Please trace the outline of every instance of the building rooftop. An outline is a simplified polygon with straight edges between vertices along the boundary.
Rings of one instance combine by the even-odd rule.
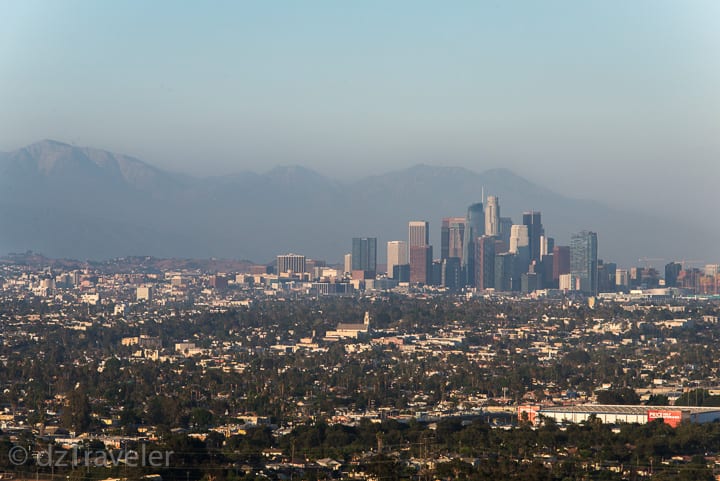
[[[611,405],[589,404],[582,404],[584,405],[556,406],[542,407],[540,412],[567,412],[597,414],[635,414],[640,415],[645,414],[649,411],[660,410],[684,411],[693,414],[720,411],[720,407],[671,406],[632,405]]]

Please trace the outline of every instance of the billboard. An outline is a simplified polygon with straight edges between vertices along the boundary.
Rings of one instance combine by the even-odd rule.
[[[665,423],[673,427],[676,427],[682,422],[689,419],[689,412],[684,412],[680,410],[668,410],[659,409],[655,410],[648,410],[648,422],[651,422],[657,419],[662,419],[664,423]]]
[[[538,423],[538,412],[540,409],[540,407],[535,405],[519,405],[518,408],[518,421],[522,421],[526,420],[535,425]]]

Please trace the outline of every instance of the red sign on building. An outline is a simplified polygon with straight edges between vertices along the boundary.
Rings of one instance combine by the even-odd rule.
[[[664,423],[676,428],[681,422],[689,417],[687,413],[683,413],[683,411],[677,410],[648,410],[648,423],[657,419],[662,419]]]

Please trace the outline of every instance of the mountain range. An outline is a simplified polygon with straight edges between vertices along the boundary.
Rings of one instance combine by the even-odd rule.
[[[599,202],[569,198],[531,182],[506,169],[494,169],[479,173],[467,169],[422,165],[347,182],[335,181],[301,166],[276,167],[266,173],[242,172],[234,175],[200,178],[164,171],[138,159],[91,148],[82,148],[47,139],[12,152],[0,153],[0,252],[34,250],[50,256],[83,259],[100,259],[132,255],[192,258],[219,257],[269,262],[279,253],[295,252],[337,263],[343,254],[350,251],[352,236],[378,236],[380,257],[384,259],[384,241],[407,238],[407,221],[421,219],[430,221],[435,257],[439,257],[439,234],[441,217],[463,216],[469,204],[481,201],[482,193],[500,196],[501,214],[520,222],[523,210],[541,210],[546,233],[556,238],[556,244],[568,244],[571,233],[585,229],[598,232],[600,257],[626,265],[636,265],[640,256],[670,259],[707,258],[711,262],[717,238],[701,226],[674,219],[635,212],[631,207],[614,209]]]

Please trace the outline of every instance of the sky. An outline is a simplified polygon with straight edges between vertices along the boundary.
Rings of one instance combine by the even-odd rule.
[[[5,0],[0,3],[0,150],[10,150],[47,138],[129,154],[166,169],[200,175],[219,175],[247,170],[265,171],[276,165],[300,164],[341,180],[386,172],[420,163],[466,167],[478,171],[502,166],[561,193],[644,210],[693,215],[698,221],[715,221],[720,173],[720,1],[644,1],[417,1],[234,1],[230,2]]]

